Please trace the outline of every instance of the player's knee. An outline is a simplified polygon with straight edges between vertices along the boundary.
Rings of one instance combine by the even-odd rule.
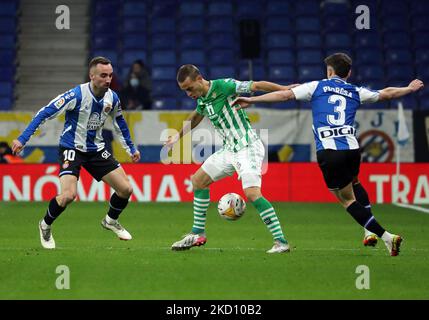
[[[77,195],[76,192],[67,190],[69,191],[65,191],[61,194],[59,204],[64,207],[68,205],[69,204],[74,201]]]
[[[204,186],[203,180],[202,182],[200,178],[199,180],[194,174],[191,178],[192,186],[193,186],[193,190],[198,190],[203,189],[207,186]]]
[[[132,186],[128,184],[128,185],[124,187],[124,188],[119,191],[117,191],[118,196],[122,198],[126,199],[130,198],[133,192],[133,190]]]
[[[259,187],[251,187],[244,189],[244,191],[245,195],[248,200],[249,201],[253,202],[257,200],[258,198],[262,197],[262,195]]]

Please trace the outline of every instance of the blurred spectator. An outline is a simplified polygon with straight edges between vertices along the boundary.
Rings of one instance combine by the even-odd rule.
[[[126,110],[134,110],[151,109],[152,103],[151,95],[151,91],[152,85],[149,71],[145,65],[142,60],[136,60],[132,65],[129,73],[120,95],[122,107]]]
[[[23,159],[21,157],[12,154],[12,151],[8,143],[3,141],[1,142],[0,143],[0,163],[10,163],[8,164],[17,163],[23,163]]]

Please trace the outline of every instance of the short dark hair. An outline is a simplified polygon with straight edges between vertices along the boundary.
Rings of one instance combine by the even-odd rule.
[[[97,56],[92,59],[89,64],[89,69],[96,66],[96,65],[101,64],[106,65],[111,64],[111,61],[107,58],[101,56]]]
[[[200,76],[201,74],[198,68],[194,65],[190,64],[185,64],[187,65],[182,65],[179,69],[177,73],[177,81],[180,83],[184,82],[188,76],[191,80],[195,80],[199,74]]]
[[[332,67],[336,75],[337,75],[342,78],[346,78],[348,74],[351,69],[352,64],[352,60],[347,54],[343,53],[335,53],[325,58],[324,61],[326,65]]]

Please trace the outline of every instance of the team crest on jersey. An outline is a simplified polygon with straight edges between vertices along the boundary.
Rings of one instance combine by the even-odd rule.
[[[103,110],[103,112],[108,113],[112,110],[112,106],[109,104],[110,105],[106,105]]]
[[[62,168],[65,169],[69,167],[69,161],[68,162],[67,160],[63,163]]]
[[[212,97],[214,100],[217,96],[217,95],[215,91],[212,95]]]
[[[87,125],[87,129],[90,130],[96,130],[103,124],[100,118],[100,114],[96,113],[92,113],[90,117]]]
[[[63,97],[61,98],[54,103],[54,104],[58,110],[60,108],[64,105],[65,102],[65,99]]]

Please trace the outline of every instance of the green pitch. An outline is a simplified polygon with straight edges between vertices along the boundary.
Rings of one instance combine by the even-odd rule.
[[[37,224],[46,209],[47,203],[1,203],[0,210],[0,299],[383,299],[429,299],[429,257],[429,215],[389,205],[374,206],[375,215],[384,227],[402,235],[405,240],[399,257],[389,257],[381,239],[375,249],[362,247],[362,230],[338,204],[306,204],[274,203],[285,233],[293,249],[291,253],[279,255],[269,255],[264,252],[272,246],[271,236],[251,205],[242,219],[234,222],[223,221],[218,215],[214,203],[210,206],[207,223],[208,242],[204,247],[178,252],[171,251],[170,246],[192,227],[192,203],[157,204],[153,203],[141,204],[131,203],[121,218],[121,222],[133,234],[133,241],[119,241],[114,234],[101,228],[100,223],[108,203],[73,203],[56,222],[53,229],[57,249],[52,251],[41,249]],[[58,265],[66,265],[70,272],[70,289],[56,289],[57,278],[65,275],[55,271]],[[369,289],[356,289],[356,279],[362,275],[355,270],[360,264],[369,267]]]

